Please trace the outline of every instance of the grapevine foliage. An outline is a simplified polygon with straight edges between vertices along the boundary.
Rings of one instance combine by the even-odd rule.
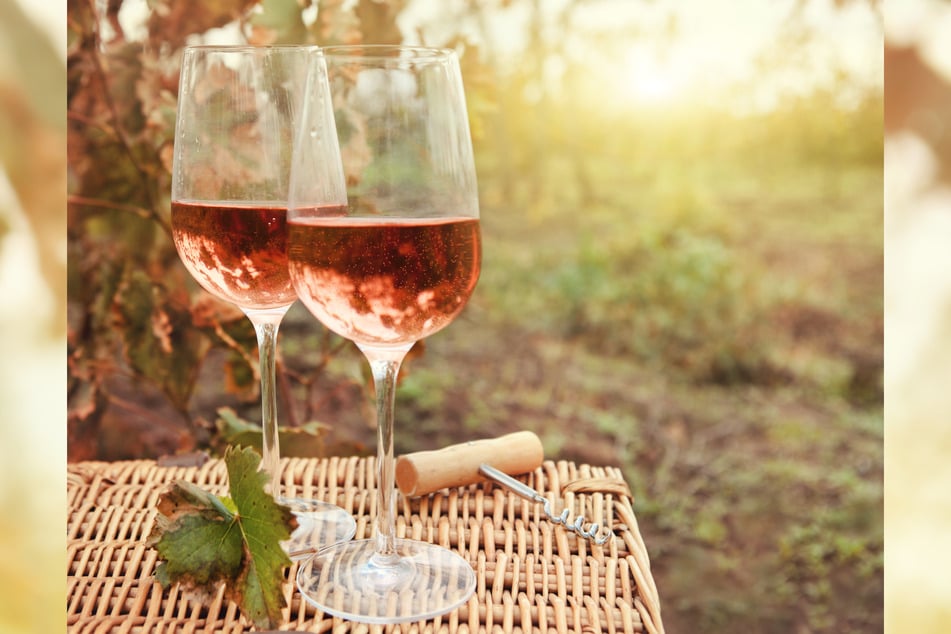
[[[144,457],[214,446],[215,427],[196,420],[192,403],[201,371],[214,349],[226,359],[219,388],[241,402],[253,403],[257,397],[256,341],[248,321],[237,309],[207,296],[181,267],[170,236],[170,176],[180,60],[184,45],[199,42],[210,29],[237,28],[250,44],[400,42],[396,20],[405,2],[318,0],[309,9],[296,0],[154,0],[149,15],[139,25],[120,18],[125,0],[77,0],[68,6],[68,407],[69,459],[101,458],[100,437],[121,435],[127,457]],[[135,419],[146,422],[130,433],[121,425]],[[184,433],[158,435],[163,428],[184,428]],[[315,8],[317,18],[305,21],[304,13]]]
[[[263,488],[269,476],[258,470],[260,458],[254,450],[229,447],[224,457],[229,479],[230,497],[218,497],[188,482],[180,481],[172,483],[159,499],[155,528],[150,540],[162,559],[155,572],[156,579],[164,586],[179,582],[187,590],[210,600],[223,583],[225,596],[236,603],[245,615],[260,628],[275,628],[281,624],[281,611],[287,605],[283,594],[284,572],[291,562],[281,546],[281,541],[288,539],[298,522],[288,507],[279,504]]]

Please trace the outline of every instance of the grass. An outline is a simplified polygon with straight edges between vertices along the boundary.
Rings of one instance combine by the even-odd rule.
[[[547,457],[620,466],[635,495],[635,509],[651,556],[668,632],[830,633],[879,631],[883,626],[882,183],[879,148],[846,129],[847,138],[828,140],[830,155],[810,155],[789,144],[801,136],[785,131],[779,149],[742,126],[728,128],[691,154],[653,154],[649,160],[618,140],[590,141],[585,162],[588,187],[578,185],[577,162],[555,148],[539,170],[506,184],[488,149],[480,150],[484,247],[483,273],[472,301],[451,327],[431,337],[405,366],[397,396],[396,450],[399,454],[527,428],[540,434]],[[331,424],[336,443],[350,450],[376,446],[361,382],[367,378],[362,358],[350,353],[334,357],[313,388],[312,415]],[[319,330],[299,307],[285,318],[283,350],[288,364],[303,372],[313,366],[321,345],[305,341]]]
[[[485,266],[476,297],[456,324],[427,341],[427,354],[411,362],[398,395],[402,432],[397,431],[398,452],[523,429],[539,432],[548,456],[622,467],[633,489],[669,631],[844,632],[882,629],[882,428],[881,171],[876,165],[854,160],[834,171],[798,163],[752,176],[748,166],[662,170],[656,182],[641,182],[636,201],[625,197],[620,183],[605,184],[609,195],[585,207],[572,207],[574,192],[548,209],[517,213],[517,201],[484,195]],[[619,178],[608,170],[593,170],[605,179]]]

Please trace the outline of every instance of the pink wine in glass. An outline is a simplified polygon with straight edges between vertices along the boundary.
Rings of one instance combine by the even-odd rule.
[[[374,346],[404,345],[422,339],[446,326],[465,306],[477,282],[481,265],[481,237],[479,221],[473,218],[404,219],[400,218],[350,218],[337,216],[297,218],[288,223],[288,251],[291,269],[301,300],[318,319],[334,332],[359,344]]]
[[[286,208],[258,204],[173,202],[171,217],[174,243],[186,267],[196,280],[209,292],[242,308],[261,309],[276,308],[290,305],[296,300],[296,294],[289,276],[286,248],[287,244]]]

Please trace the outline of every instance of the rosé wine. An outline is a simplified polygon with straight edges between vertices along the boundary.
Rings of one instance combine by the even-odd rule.
[[[478,219],[458,217],[428,219],[320,217],[311,217],[292,219],[288,224],[288,250],[292,278],[302,302],[329,329],[359,344],[374,346],[395,346],[415,342],[443,328],[463,309],[475,286],[481,269],[481,233]]]
[[[242,308],[265,309],[288,306],[296,300],[296,294],[290,280],[286,250],[287,240],[286,208],[252,203],[212,203],[172,202],[172,226],[174,243],[185,266],[202,287],[219,298],[230,302]]]

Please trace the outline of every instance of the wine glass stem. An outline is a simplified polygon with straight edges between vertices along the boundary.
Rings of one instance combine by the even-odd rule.
[[[396,383],[401,364],[409,347],[404,349],[380,351],[363,350],[369,360],[374,380],[377,409],[377,429],[378,441],[377,462],[379,494],[379,502],[376,526],[376,552],[374,559],[378,565],[394,564],[396,558],[395,539],[395,504],[396,498],[394,448],[394,422]]]
[[[285,312],[247,312],[256,333],[259,355],[262,428],[263,435],[262,444],[262,469],[271,477],[264,489],[274,496],[280,495],[280,477],[279,466],[280,456],[277,411],[276,378],[276,341],[280,323]]]

